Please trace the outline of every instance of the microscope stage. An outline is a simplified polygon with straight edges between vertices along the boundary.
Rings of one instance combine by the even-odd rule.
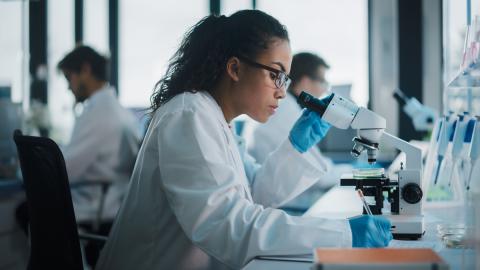
[[[343,174],[340,180],[340,185],[343,186],[353,186],[357,187],[358,186],[389,186],[391,183],[390,179],[384,175],[380,177],[363,177],[365,178],[354,177],[353,174]]]

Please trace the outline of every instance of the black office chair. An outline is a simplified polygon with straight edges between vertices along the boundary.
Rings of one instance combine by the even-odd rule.
[[[27,136],[23,136],[17,129],[14,133],[14,140],[16,144],[23,178],[27,201],[30,235],[30,256],[27,269],[83,269],[82,258],[78,231],[71,196],[68,178],[63,155],[55,142],[47,138]],[[91,235],[83,235],[82,239],[105,241],[106,237]]]

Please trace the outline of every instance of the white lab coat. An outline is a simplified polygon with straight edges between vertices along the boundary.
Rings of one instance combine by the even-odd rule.
[[[113,181],[106,195],[102,218],[111,220],[115,217],[127,188],[141,140],[141,136],[135,116],[120,105],[112,87],[106,85],[102,89],[96,92],[84,102],[83,112],[76,118],[70,143],[64,150],[64,154],[68,176],[71,183],[82,181]],[[99,208],[100,198],[100,187],[72,188],[72,197],[77,221],[90,221],[95,219]]]
[[[245,155],[243,161],[232,132],[218,104],[207,92],[180,94],[158,109],[151,122],[137,160],[126,199],[121,208],[96,268],[100,270],[113,269],[206,269],[230,267],[239,268],[257,255],[294,254],[310,253],[316,246],[343,247],[351,246],[351,232],[347,221],[296,217],[275,208],[296,196],[313,183],[322,171],[312,164],[315,160],[299,153],[287,141],[260,167],[252,163],[251,157]]]
[[[260,124],[256,123],[249,125],[246,129],[247,150],[257,162],[261,163],[287,139],[291,129],[298,118],[300,117],[302,110],[296,101],[295,97],[288,93],[285,98],[281,102],[275,114],[265,123]],[[326,165],[326,173],[318,176],[318,181],[314,188],[325,190],[340,183],[341,174],[352,171],[352,166],[346,164],[336,165],[328,158],[322,155],[318,147],[314,146],[307,151],[320,163]]]

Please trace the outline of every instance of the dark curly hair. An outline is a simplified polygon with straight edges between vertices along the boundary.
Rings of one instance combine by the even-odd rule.
[[[218,82],[225,70],[227,61],[232,57],[241,55],[253,59],[262,51],[267,49],[273,38],[279,38],[283,40],[289,40],[286,27],[273,17],[263,12],[256,10],[241,10],[228,17],[211,15],[204,18],[191,28],[185,35],[179,48],[170,60],[166,73],[156,84],[151,99],[151,109],[152,113],[173,97],[184,92],[211,91]]]

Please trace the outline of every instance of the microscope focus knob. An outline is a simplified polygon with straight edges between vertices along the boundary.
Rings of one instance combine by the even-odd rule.
[[[407,203],[414,204],[418,203],[422,198],[423,197],[423,193],[421,189],[418,184],[412,183],[408,183],[410,184],[405,185],[402,190],[402,197]]]

